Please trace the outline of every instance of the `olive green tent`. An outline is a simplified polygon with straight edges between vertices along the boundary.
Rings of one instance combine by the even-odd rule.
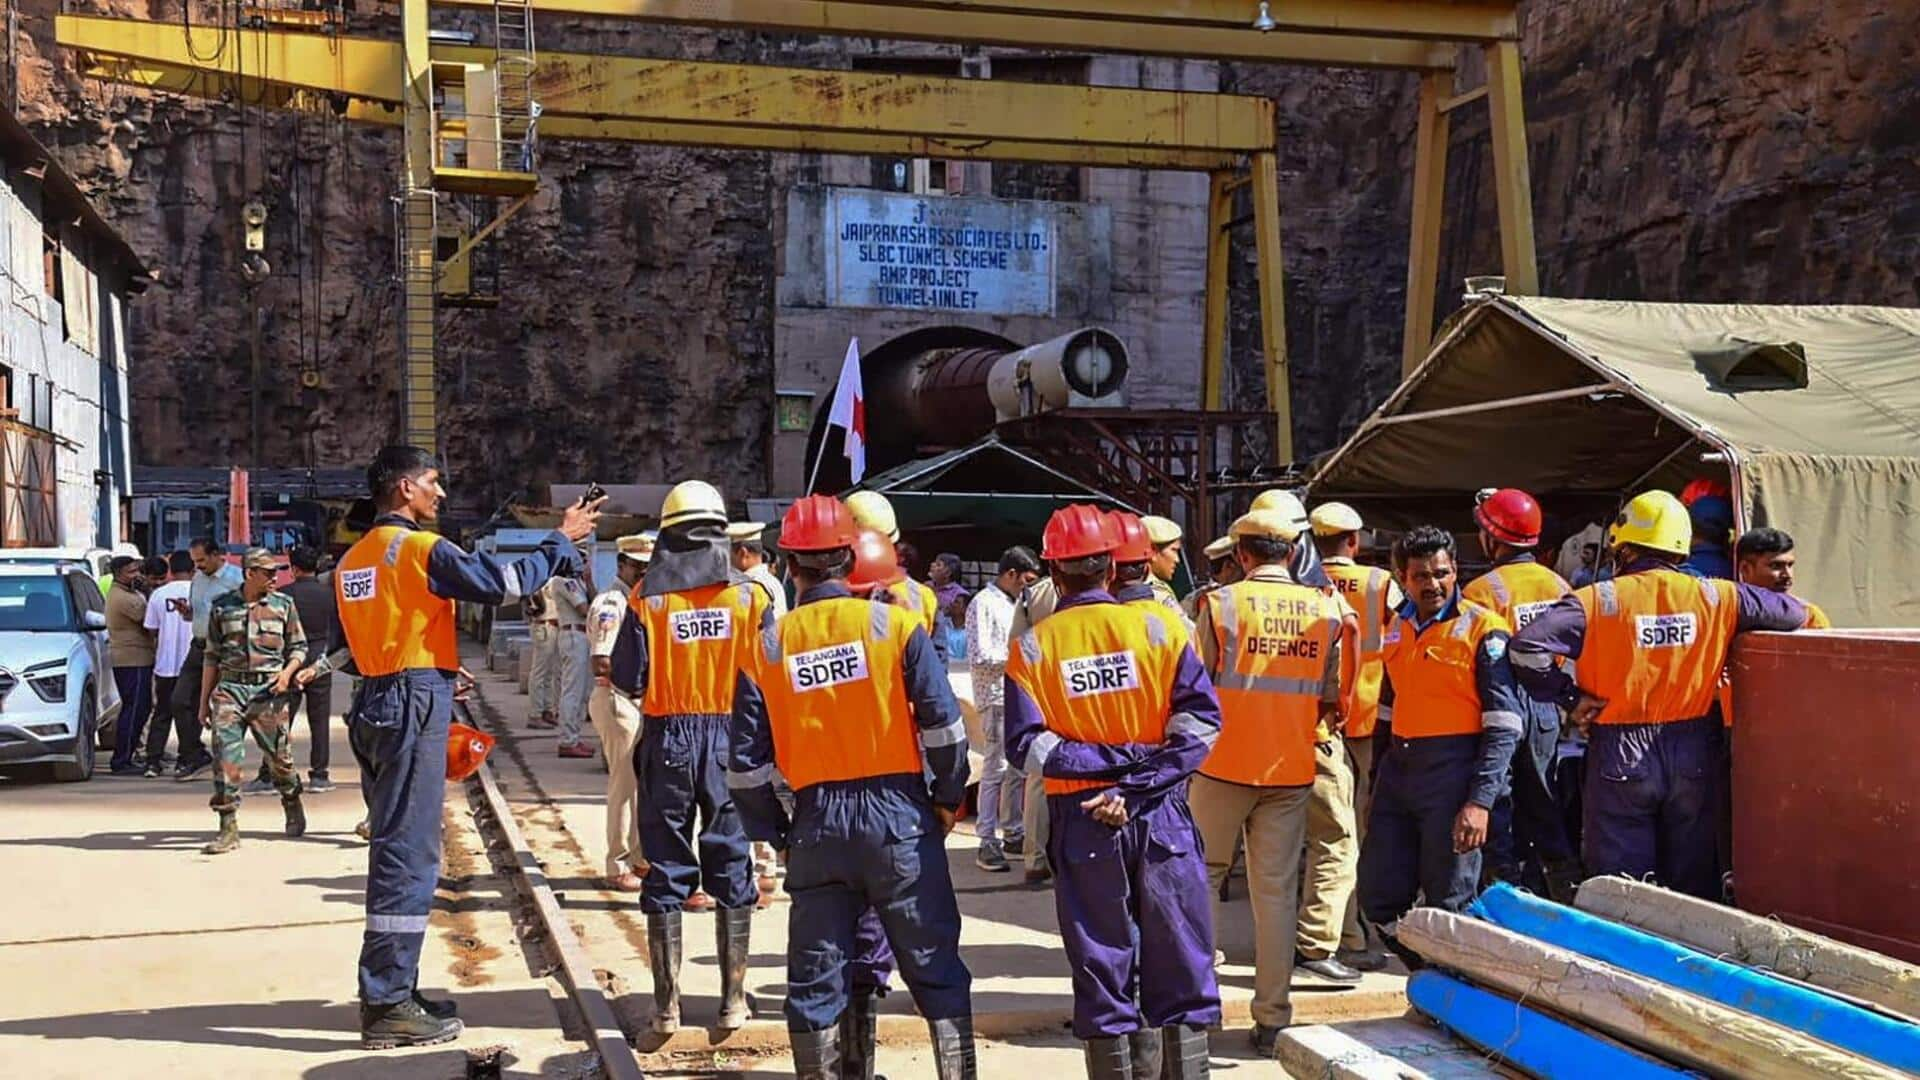
[[[1491,296],[1476,300],[1449,321],[1428,357],[1346,443],[1320,463],[1309,486],[1313,497],[1353,502],[1378,525],[1401,527],[1423,519],[1470,532],[1472,494],[1484,487],[1515,486],[1534,492],[1554,511],[1574,519],[1606,520],[1623,499],[1653,486],[1676,491],[1697,476],[1724,479],[1732,488],[1739,528],[1772,524],[1795,536],[1800,569],[1796,592],[1823,605],[1838,626],[1920,626],[1920,545],[1912,542],[1920,480],[1920,311],[1860,306],[1695,305]]]

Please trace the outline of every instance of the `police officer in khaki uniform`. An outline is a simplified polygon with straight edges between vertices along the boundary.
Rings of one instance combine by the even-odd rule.
[[[617,580],[594,598],[586,625],[594,684],[587,709],[609,768],[606,827],[608,846],[604,871],[609,888],[632,893],[641,890],[646,864],[640,848],[637,813],[640,795],[635,771],[631,768],[632,750],[640,735],[642,718],[638,699],[613,685],[611,679],[611,654],[632,593],[643,579],[655,545],[652,536],[637,533],[617,539]]]

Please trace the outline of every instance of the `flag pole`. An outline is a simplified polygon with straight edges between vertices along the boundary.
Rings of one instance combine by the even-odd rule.
[[[830,421],[822,431],[822,437],[808,479],[804,494],[809,495],[813,494],[815,485],[820,467],[825,454],[827,441],[834,426]]]

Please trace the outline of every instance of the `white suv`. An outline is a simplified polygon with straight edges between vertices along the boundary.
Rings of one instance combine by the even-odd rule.
[[[0,563],[0,768],[51,763],[56,780],[83,781],[91,778],[101,730],[110,732],[121,706],[109,661],[104,601],[98,584],[85,564]]]

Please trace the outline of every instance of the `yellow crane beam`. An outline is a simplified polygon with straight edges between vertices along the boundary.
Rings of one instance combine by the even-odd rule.
[[[1031,142],[1012,140],[973,140],[844,131],[816,131],[598,119],[550,115],[543,115],[538,129],[545,139],[625,142],[758,151],[1059,163],[1098,167],[1214,171],[1242,166],[1247,155],[1231,152]],[[331,110],[353,121],[396,127],[403,123],[398,105],[347,97],[332,100],[324,93],[238,76],[154,62],[98,56],[82,66],[84,76],[142,88],[216,100],[230,100],[256,106],[319,113]],[[442,131],[458,134],[456,121],[442,124]]]
[[[1273,103],[1245,96],[1037,84],[542,52],[534,74],[534,92],[543,109],[541,131],[552,134],[552,122],[569,117],[598,124],[624,122],[887,136],[971,142],[1011,141],[1086,147],[1129,147],[1147,151],[1194,150],[1237,155],[1272,149],[1275,137]],[[285,31],[194,27],[184,31],[178,24],[60,14],[55,25],[58,43],[91,54],[180,69],[210,71],[311,91],[398,104],[404,49],[398,42]],[[433,62],[489,64],[492,49],[436,44],[430,49]]]
[[[1449,42],[1507,39],[1518,35],[1512,3],[1419,3],[1400,0],[1286,0],[1271,7],[1279,28],[1263,33],[1250,28],[1255,4],[1241,0],[1197,0],[1182,4],[1151,3],[1146,0],[1082,0],[1061,4],[1022,0],[960,0],[948,3],[850,2],[843,0],[530,0],[534,11],[542,15],[633,20],[656,23],[833,35],[1340,67],[1450,70],[1455,60]],[[452,6],[491,7],[493,0],[435,0]]]

